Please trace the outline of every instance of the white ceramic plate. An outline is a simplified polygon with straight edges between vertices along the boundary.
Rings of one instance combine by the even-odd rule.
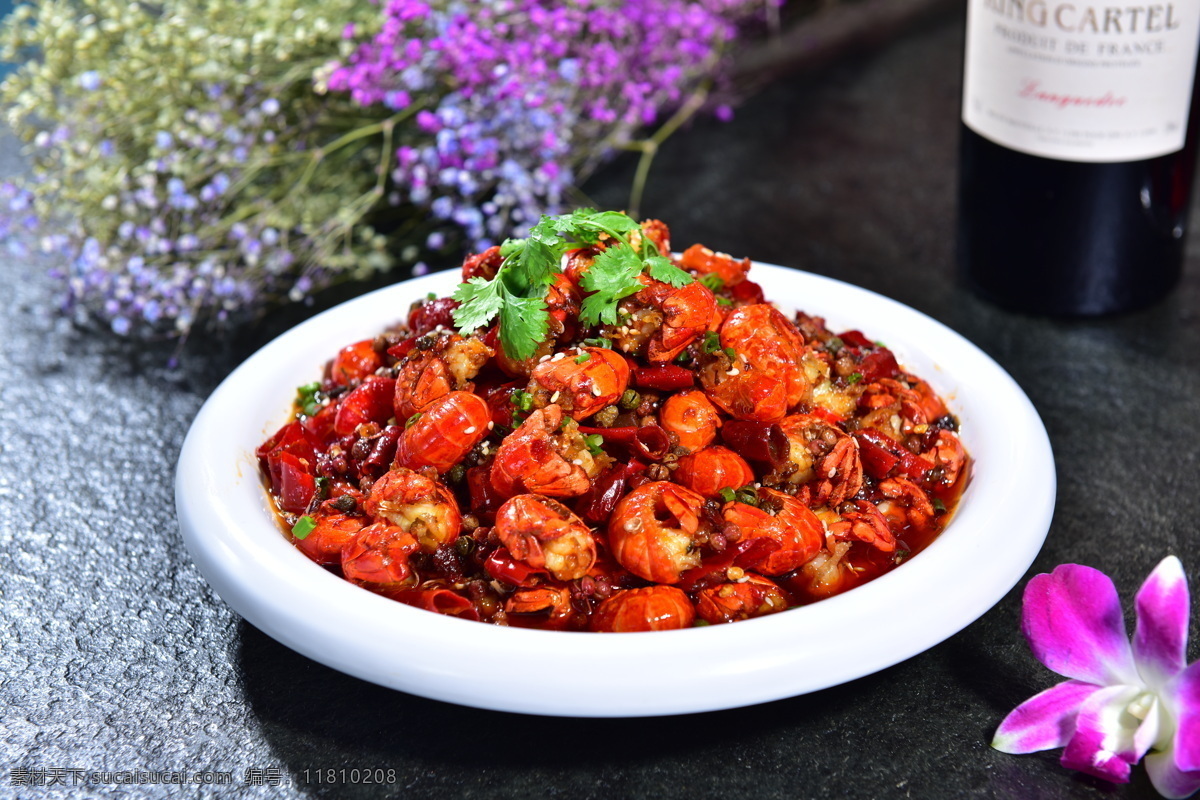
[[[549,715],[613,717],[662,715],[736,707],[818,691],[881,670],[943,641],[985,613],[1013,587],[1033,561],[1049,529],[1056,483],[1050,444],[1041,421],[1024,393],[997,364],[958,334],[904,305],[842,282],[776,266],[754,265],[752,276],[777,304],[825,316],[832,330],[856,328],[893,349],[904,366],[925,378],[942,393],[961,422],[962,439],[975,461],[973,478],[950,525],[932,545],[901,567],[860,588],[807,607],[733,624],[654,633],[602,634],[512,629],[452,618],[399,604],[354,586],[309,561],[284,538],[271,514],[254,455],[256,447],[285,422],[296,386],[319,378],[324,363],[344,344],[368,337],[406,316],[409,303],[431,292],[448,293],[457,281],[457,271],[433,274],[378,291],[329,310],[274,340],[232,373],[203,405],[184,443],[177,470],[176,499],[180,529],[197,566],[221,597],[248,621],[283,644],[330,667],[381,685],[467,706]]]

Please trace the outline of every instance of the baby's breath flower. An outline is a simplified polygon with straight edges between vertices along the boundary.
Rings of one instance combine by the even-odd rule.
[[[18,5],[0,28],[0,60],[24,62],[0,86],[0,100],[10,126],[28,143],[32,178],[23,185],[0,184],[0,242],[21,253],[26,239],[61,257],[66,311],[94,314],[116,333],[185,335],[199,323],[220,326],[281,301],[301,302],[336,280],[358,279],[403,262],[424,273],[430,258],[468,246],[477,250],[516,233],[566,205],[569,187],[618,149],[639,146],[638,134],[675,113],[660,131],[672,128],[718,74],[737,23],[779,0],[602,0],[566,4],[547,0],[387,0],[165,0],[152,4],[115,0],[36,0]]]
[[[302,298],[337,279],[361,277],[392,264],[386,240],[380,245],[367,217],[380,205],[373,193],[379,166],[388,162],[381,135],[353,140],[354,147],[339,146],[358,115],[346,98],[315,95],[312,72],[341,51],[340,31],[347,23],[369,23],[370,7],[355,0],[248,2],[241,0],[173,0],[153,6],[118,0],[45,0],[17,7],[2,28],[0,59],[25,61],[0,86],[7,122],[29,143],[33,180],[4,189],[7,218],[29,208],[41,223],[43,246],[65,258],[66,308],[86,309],[102,317],[116,334],[186,333],[199,321],[218,324],[259,311],[271,302]],[[10,218],[0,236],[13,233]]]

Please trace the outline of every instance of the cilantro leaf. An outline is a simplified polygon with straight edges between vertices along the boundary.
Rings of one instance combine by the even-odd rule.
[[[651,256],[645,260],[650,276],[655,279],[669,284],[674,287],[678,288],[692,283],[694,280],[690,274],[676,266],[668,258],[661,256]]]
[[[541,296],[521,297],[505,291],[503,304],[499,311],[500,323],[499,331],[501,343],[506,353],[519,360],[531,357],[548,334],[548,315],[545,300]]]
[[[596,214],[588,218],[588,223],[617,233],[626,233],[640,229],[640,224],[625,213],[609,211]]]
[[[514,239],[508,238],[500,245],[500,254],[503,259],[507,259],[516,253],[518,253],[525,247],[525,240],[521,239]]]
[[[541,240],[530,239],[514,261],[510,271],[511,279],[517,281],[519,286],[531,288],[547,286],[553,282],[555,273],[557,272],[561,255]]]
[[[479,275],[458,286],[452,296],[462,304],[453,311],[453,318],[460,331],[467,332],[476,330],[484,326],[501,311],[504,301],[502,291],[503,283],[498,280],[487,280]]]
[[[547,336],[550,319],[545,301],[546,289],[559,273],[563,255],[570,249],[598,244],[606,236],[604,246],[580,281],[581,288],[590,293],[583,303],[580,316],[585,325],[616,324],[618,301],[642,289],[641,274],[647,271],[652,278],[680,288],[694,279],[657,252],[657,246],[643,234],[638,249],[631,244],[630,235],[641,230],[638,222],[624,213],[583,208],[561,216],[544,216],[532,227],[526,239],[508,239],[501,245],[502,265],[492,281],[477,277],[460,285],[452,296],[461,303],[452,316],[461,332],[475,331],[498,317],[501,347],[514,359],[530,358]]]
[[[593,293],[585,299],[581,309],[581,319],[588,325],[599,323],[615,324],[617,304],[621,299],[640,290],[643,286],[638,279],[643,267],[643,261],[628,247],[609,247],[596,257],[591,267],[580,280],[581,287]]]
[[[582,208],[571,213],[554,218],[547,218],[556,235],[560,235],[571,241],[572,245],[591,245],[597,242],[601,231],[593,225],[586,224],[597,212],[587,208]]]

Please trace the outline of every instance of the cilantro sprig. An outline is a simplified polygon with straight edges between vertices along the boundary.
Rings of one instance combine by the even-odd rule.
[[[505,352],[519,360],[531,357],[546,338],[549,327],[549,315],[545,300],[546,290],[559,273],[563,255],[570,250],[596,245],[607,235],[606,246],[580,280],[581,288],[590,293],[582,304],[580,319],[585,325],[616,324],[618,302],[643,288],[638,277],[645,271],[653,278],[679,288],[693,281],[692,276],[672,263],[647,236],[640,236],[635,248],[629,234],[640,230],[639,222],[620,212],[581,209],[561,216],[544,216],[525,239],[508,239],[501,247],[502,263],[493,280],[477,277],[459,285],[452,297],[461,303],[452,316],[460,332],[469,333],[499,319],[499,337]]]

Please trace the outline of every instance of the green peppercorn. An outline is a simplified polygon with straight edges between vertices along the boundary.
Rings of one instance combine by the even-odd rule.
[[[759,499],[756,491],[752,488],[743,488],[736,493],[736,500],[744,504],[759,507]]]

